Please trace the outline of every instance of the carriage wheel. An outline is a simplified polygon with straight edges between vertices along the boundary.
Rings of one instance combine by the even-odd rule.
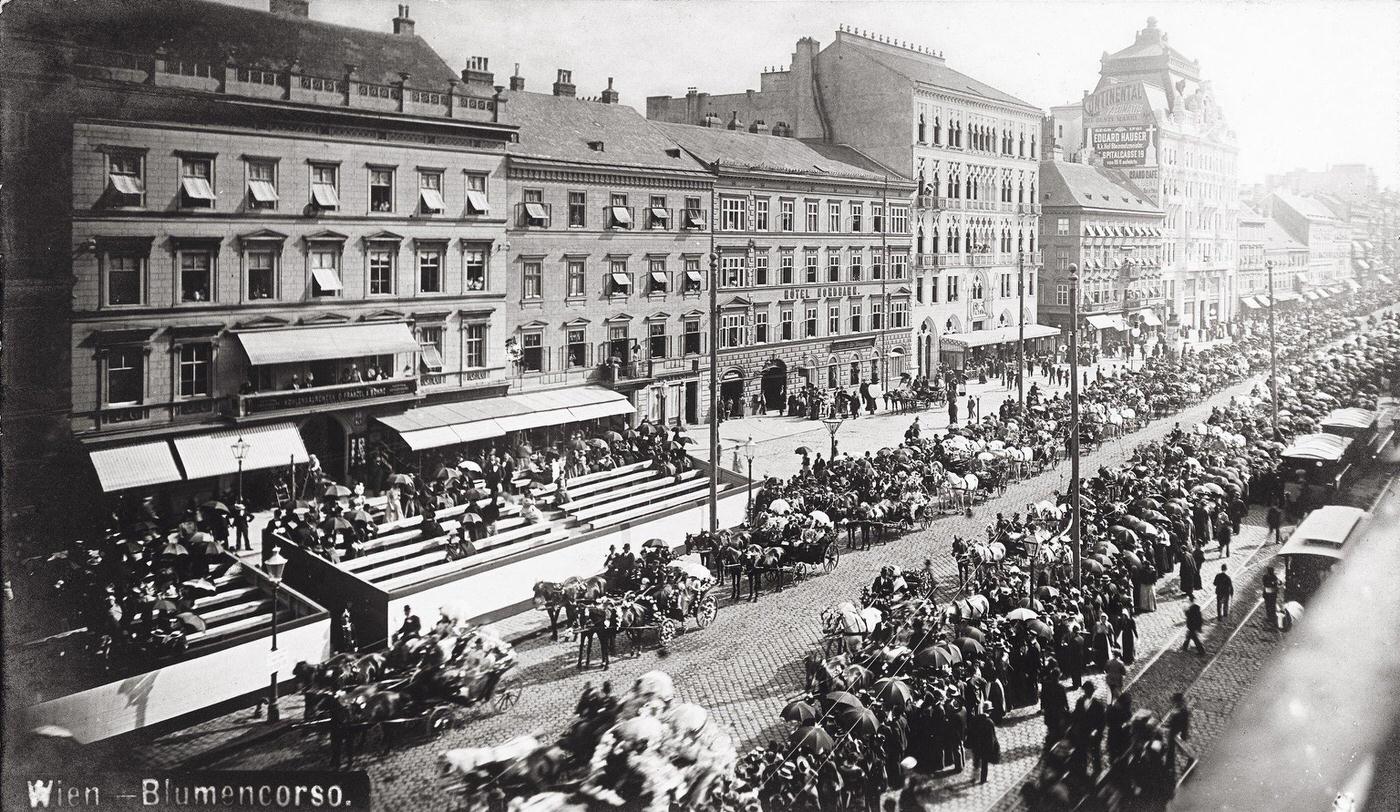
[[[426,721],[426,733],[429,738],[435,738],[448,729],[454,726],[456,721],[454,711],[449,707],[443,706],[435,708],[429,712]]]
[[[504,713],[518,704],[521,694],[521,688],[513,681],[506,684],[498,684],[490,701],[492,709],[498,713]]]
[[[823,558],[823,566],[824,572],[829,573],[835,570],[839,563],[840,555],[840,551],[838,546],[834,541],[827,546],[825,554]]]
[[[696,614],[696,618],[698,626],[703,629],[709,626],[713,621],[717,615],[717,605],[715,599],[711,596],[707,596],[700,605]]]
[[[665,618],[660,621],[658,628],[659,643],[663,649],[667,648],[674,639],[677,633],[677,625],[675,621],[669,618]]]

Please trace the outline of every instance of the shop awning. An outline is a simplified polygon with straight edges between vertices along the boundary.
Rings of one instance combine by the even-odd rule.
[[[1370,270],[1370,265],[1368,261],[1359,258],[1357,259],[1353,259],[1353,264],[1357,269],[1364,270]]]
[[[1360,290],[1361,287],[1360,284],[1353,279],[1346,279],[1342,281],[1350,290],[1354,292]]]
[[[1295,275],[1296,282],[1305,285],[1310,284],[1310,279],[1308,273],[1304,272],[1297,272]]]
[[[1108,314],[1097,314],[1088,316],[1086,318],[1087,323],[1092,327],[1099,330],[1106,329],[1125,331],[1129,328],[1121,316]]]
[[[940,349],[947,350],[968,349],[977,347],[1017,342],[1021,328],[1017,325],[1000,327],[963,333],[951,333],[941,336]],[[1060,331],[1055,327],[1029,323],[1024,325],[1024,337],[1028,340],[1058,335]]]
[[[1388,275],[1381,273],[1376,273],[1376,279],[1381,282],[1385,284],[1393,284],[1392,279]]]
[[[1297,300],[1301,298],[1299,293],[1288,291],[1276,293],[1275,300],[1280,302]]]
[[[286,466],[293,462],[300,464],[308,462],[309,458],[296,424],[291,423],[280,423],[260,426],[252,426],[174,439],[174,446],[187,476],[191,480],[236,473],[240,469],[232,447],[241,439],[249,446],[241,469],[247,471]]]
[[[1241,298],[1241,304],[1245,307],[1251,309],[1257,309],[1267,306],[1260,299],[1251,296],[1247,296]]]
[[[164,440],[113,447],[92,451],[90,457],[104,492],[111,493],[136,488],[183,480],[168,442]]]
[[[1305,291],[1303,294],[1304,299],[1309,301],[1313,301],[1321,298],[1320,294],[1315,291]]]
[[[1315,293],[1318,298],[1329,298],[1333,295],[1327,288],[1318,288],[1311,292]],[[1286,300],[1286,297],[1282,294],[1279,295],[1280,300]]]
[[[420,347],[405,323],[396,322],[381,324],[362,324],[252,331],[236,333],[252,365],[262,365],[404,353],[417,353]]]
[[[1153,327],[1157,327],[1162,325],[1160,318],[1151,309],[1143,309],[1136,312],[1142,318],[1142,322],[1148,326]]]
[[[433,405],[412,409],[402,414],[375,418],[397,433],[413,451],[500,437],[509,432],[596,419],[632,413],[635,409],[625,395],[601,387],[588,386],[499,397],[485,400]]]

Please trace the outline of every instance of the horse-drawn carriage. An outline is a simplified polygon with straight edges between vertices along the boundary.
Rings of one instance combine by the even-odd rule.
[[[487,705],[492,712],[501,713],[517,704],[522,689],[506,676],[517,662],[511,646],[486,629],[456,629],[446,622],[425,636],[400,639],[389,650],[369,654],[341,653],[316,666],[300,662],[294,671],[301,683],[304,700],[304,716],[300,729],[330,734],[332,766],[353,766],[355,754],[377,734],[382,751],[387,753],[395,739],[405,737],[432,738],[465,722],[462,710]]]

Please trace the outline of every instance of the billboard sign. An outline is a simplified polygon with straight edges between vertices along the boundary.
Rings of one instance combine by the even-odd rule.
[[[1083,107],[1086,126],[1100,126],[1150,124],[1154,119],[1150,103],[1142,82],[1127,84],[1111,84],[1083,98]]]
[[[1107,167],[1140,167],[1148,165],[1152,146],[1152,126],[1122,126],[1106,127],[1098,126],[1091,130],[1091,143],[1093,151],[1103,159],[1103,165]]]

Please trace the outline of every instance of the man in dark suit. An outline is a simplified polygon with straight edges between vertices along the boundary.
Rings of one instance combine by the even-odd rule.
[[[1185,641],[1182,647],[1182,651],[1186,651],[1190,645],[1194,644],[1201,655],[1205,655],[1205,650],[1199,635],[1203,627],[1203,618],[1201,610],[1194,597],[1190,595],[1188,605],[1185,611],[1185,619],[1187,631]]]
[[[1067,694],[1060,681],[1061,675],[1057,668],[1051,667],[1041,685],[1040,705],[1045,719],[1046,733],[1045,750],[1051,746],[1063,736],[1069,708]]]
[[[411,607],[405,605],[403,610],[404,620],[399,631],[394,634],[393,642],[397,643],[402,640],[420,636],[421,632],[421,619],[412,613]]]
[[[1096,776],[1102,765],[1102,735],[1106,718],[1106,708],[1103,702],[1095,696],[1095,688],[1092,682],[1086,680],[1081,685],[1081,696],[1076,702],[1071,729],[1072,740],[1075,746],[1076,756],[1082,763],[1085,757],[1092,757],[1093,772]]]
[[[277,535],[288,535],[288,529],[284,519],[282,509],[276,507],[273,511],[271,520],[263,527],[261,539],[261,559],[264,564],[270,558],[277,543]]]

